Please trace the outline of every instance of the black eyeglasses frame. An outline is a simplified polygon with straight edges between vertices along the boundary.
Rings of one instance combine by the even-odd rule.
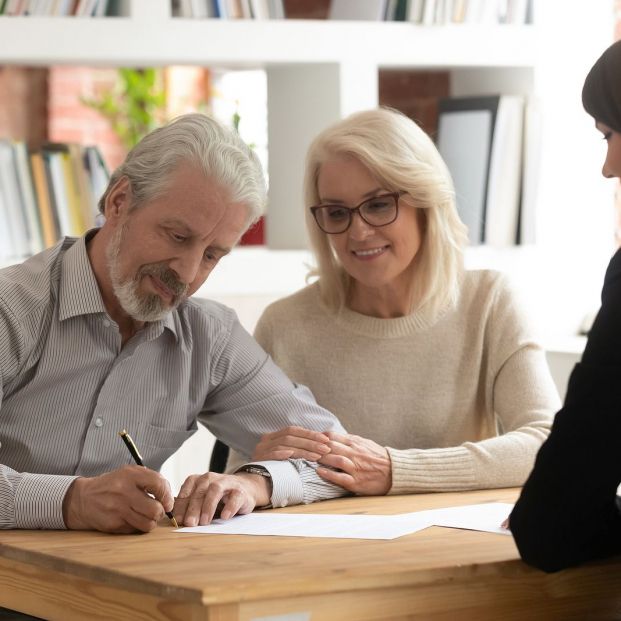
[[[393,223],[397,219],[399,212],[399,198],[405,194],[405,191],[399,191],[395,192],[390,192],[379,194],[363,201],[355,207],[350,208],[343,205],[329,204],[319,205],[313,206],[309,208],[318,227],[326,234],[340,234],[346,232],[350,227],[353,221],[354,214],[357,213],[366,224],[375,228],[379,228]],[[360,210],[362,206],[370,201],[387,197],[393,197],[395,204],[395,215],[393,219],[387,222],[378,225],[370,222],[366,219]],[[340,231],[326,231],[319,222],[318,215],[318,211],[327,207],[336,207],[343,207],[348,210],[349,218],[348,222],[344,229]]]

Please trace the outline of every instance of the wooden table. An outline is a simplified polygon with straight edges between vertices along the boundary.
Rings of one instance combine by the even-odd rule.
[[[146,535],[107,535],[98,533],[53,531],[0,531],[0,605],[50,619],[126,620],[242,621],[451,620],[621,619],[621,562],[617,560],[594,563],[548,576],[522,563],[510,536],[435,527],[390,541],[177,534],[165,525]],[[308,506],[287,508],[285,512],[390,514],[457,505],[493,501],[514,502],[517,490],[490,490],[472,492],[369,498],[347,498]]]

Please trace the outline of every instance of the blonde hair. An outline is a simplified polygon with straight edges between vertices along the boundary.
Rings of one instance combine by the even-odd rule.
[[[414,280],[413,296],[416,306],[412,310],[426,311],[432,318],[457,299],[459,288],[459,278],[463,268],[463,253],[467,240],[467,230],[457,214],[453,183],[447,167],[429,136],[413,121],[396,110],[382,108],[355,113],[329,127],[315,138],[307,153],[304,187],[305,193],[305,215],[311,246],[317,261],[317,266],[312,275],[319,276],[319,285],[322,299],[329,308],[336,311],[345,305],[351,279],[339,261],[329,242],[328,237],[316,224],[308,207],[320,203],[317,187],[320,168],[324,162],[335,157],[348,156],[357,159],[389,191],[402,191],[408,194],[424,216],[421,245],[416,257],[417,267]]]

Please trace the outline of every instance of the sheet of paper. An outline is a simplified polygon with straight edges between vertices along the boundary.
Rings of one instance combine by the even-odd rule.
[[[509,503],[484,503],[479,504],[445,508],[425,512],[429,520],[436,526],[472,530],[511,535],[511,531],[500,526],[512,511],[514,505]]]
[[[501,528],[501,523],[508,517],[513,505],[505,503],[487,503],[392,515],[297,514],[253,513],[228,520],[214,520],[211,525],[180,528],[174,532],[213,534],[261,535],[389,540],[420,531],[431,526],[438,526],[482,531],[503,534],[511,534],[508,530]]]
[[[343,538],[366,539],[393,539],[432,526],[427,517],[416,514],[378,515],[341,515],[252,513],[227,520],[215,520],[211,525],[182,528],[174,532],[188,532],[210,534],[232,534]]]

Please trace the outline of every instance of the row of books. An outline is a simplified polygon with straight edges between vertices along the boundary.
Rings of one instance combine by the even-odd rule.
[[[89,17],[102,17],[108,14],[109,0],[0,0],[0,15],[13,16],[66,16]]]
[[[97,212],[97,200],[104,193],[109,177],[107,169],[99,151],[96,147],[83,147],[75,144],[51,143],[44,145],[40,150],[29,152],[25,143],[0,139],[0,262],[19,259],[32,255],[52,245],[63,236],[78,236],[94,225]]]
[[[404,21],[429,26],[455,23],[486,24],[523,24],[532,22],[532,0],[331,0],[327,18],[335,20]],[[173,0],[172,9],[174,17],[197,18],[244,19],[281,19],[289,16],[282,0]]]
[[[526,100],[523,96],[495,95],[483,97],[444,98],[439,101],[436,144],[452,175],[455,187],[457,207],[462,220],[468,227],[470,244],[475,245],[485,244],[496,247],[535,243],[535,204],[539,156],[540,114],[535,100]]]
[[[242,19],[283,19],[285,15],[283,0],[173,0],[172,7],[172,13],[174,17],[199,18]]]
[[[405,20],[426,26],[452,24],[511,24],[518,25],[532,23],[532,0],[388,0],[389,7],[392,1],[393,9],[393,15],[400,15],[394,19],[400,19],[402,14]]]

